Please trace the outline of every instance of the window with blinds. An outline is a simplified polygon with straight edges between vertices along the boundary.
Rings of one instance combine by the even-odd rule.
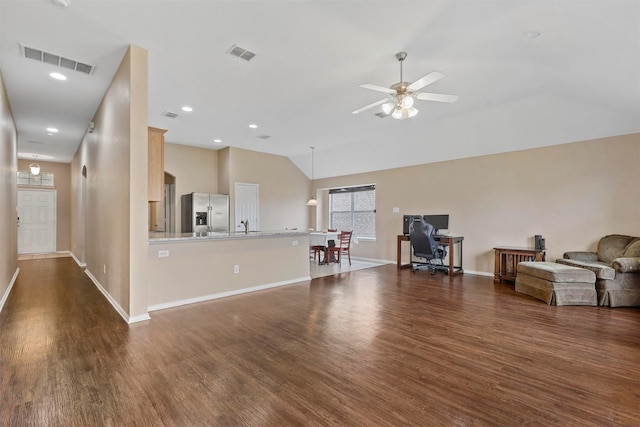
[[[345,231],[353,231],[356,238],[369,238],[373,239],[376,237],[375,216],[375,185],[368,185],[364,186],[338,188],[329,190],[330,221],[330,228],[334,228]]]

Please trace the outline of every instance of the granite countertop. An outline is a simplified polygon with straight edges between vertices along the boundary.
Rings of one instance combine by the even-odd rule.
[[[170,233],[149,231],[148,241],[150,244],[157,243],[179,242],[192,241],[224,240],[273,237],[292,236],[308,235],[309,231],[287,230],[275,230],[271,231],[250,231],[246,234],[244,231],[193,233]]]

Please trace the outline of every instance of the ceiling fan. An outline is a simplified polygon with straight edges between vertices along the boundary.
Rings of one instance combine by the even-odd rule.
[[[375,107],[381,105],[385,114],[390,114],[395,119],[403,120],[415,116],[419,111],[414,106],[414,100],[422,100],[453,103],[458,99],[458,95],[451,95],[435,93],[419,92],[418,91],[428,85],[433,83],[442,78],[444,74],[435,70],[412,83],[404,82],[402,72],[402,64],[407,56],[407,52],[400,52],[395,55],[400,63],[400,82],[394,84],[388,88],[371,84],[363,84],[358,87],[360,87],[389,94],[393,99],[385,98],[365,106],[352,112],[352,114],[357,114]]]

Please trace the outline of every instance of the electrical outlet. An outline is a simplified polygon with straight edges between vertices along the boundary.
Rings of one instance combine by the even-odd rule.
[[[239,265],[234,265],[234,269],[233,270],[234,274],[239,274]]]
[[[299,241],[298,240],[294,240],[293,242],[292,240],[292,246],[297,246],[299,245]]]
[[[393,207],[392,209],[393,213],[398,213],[400,212],[400,208],[398,207]]]
[[[158,253],[158,257],[160,258],[164,257],[168,257],[169,255],[169,251],[167,250],[159,250]]]

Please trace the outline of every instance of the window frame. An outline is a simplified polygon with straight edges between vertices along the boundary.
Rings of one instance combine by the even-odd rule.
[[[375,215],[377,211],[375,205],[375,192],[376,188],[375,184],[366,184],[368,185],[363,185],[347,187],[342,187],[329,189],[329,227],[334,229],[333,222],[333,204],[332,195],[347,194],[351,193],[350,220],[352,229],[355,233],[355,217],[356,213],[365,213],[370,212],[374,214],[373,231],[373,237],[369,236],[359,236],[354,233],[354,238],[356,238],[360,241],[377,241],[377,231]],[[355,198],[354,194],[360,192],[364,192],[366,191],[373,191],[374,199],[374,205],[372,210],[355,210]],[[338,211],[342,213],[347,211]]]
[[[36,187],[55,188],[55,176],[53,172],[41,172],[37,175],[33,175],[30,171],[26,170],[19,170],[16,175],[17,181],[17,185],[25,187]],[[46,183],[43,183],[43,179],[46,175],[47,179]],[[27,183],[24,182],[25,179],[29,179]]]

